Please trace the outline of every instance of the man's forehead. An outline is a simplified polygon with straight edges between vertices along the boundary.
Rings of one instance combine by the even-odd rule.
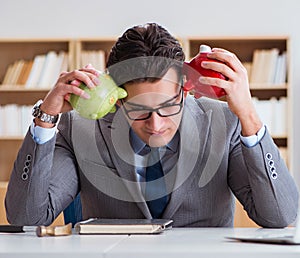
[[[166,92],[151,92],[151,91],[138,94],[129,96],[130,97],[126,98],[126,103],[130,105],[137,106],[148,106],[150,107],[155,106],[159,106],[167,104],[175,101],[178,97],[180,93],[180,89],[178,86],[178,90],[174,91]]]

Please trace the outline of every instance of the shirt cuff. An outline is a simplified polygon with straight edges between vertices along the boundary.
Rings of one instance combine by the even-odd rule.
[[[241,135],[240,134],[240,138],[242,142],[245,146],[251,148],[249,147],[253,147],[258,143],[259,143],[261,139],[262,139],[264,135],[266,130],[265,126],[264,126],[254,135],[253,135],[245,137]]]
[[[57,127],[57,125],[52,128],[43,128],[39,126],[36,126],[34,122],[32,122],[30,129],[31,134],[33,139],[37,144],[41,144],[45,143],[53,138],[55,135]]]

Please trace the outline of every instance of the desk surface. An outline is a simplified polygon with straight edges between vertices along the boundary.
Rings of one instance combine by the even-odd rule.
[[[292,230],[290,229],[279,229],[235,228],[174,228],[158,235],[80,235],[74,234],[70,236],[58,237],[44,237],[40,238],[36,237],[34,233],[22,233],[14,234],[0,233],[0,257],[41,257],[45,258],[50,257],[82,257],[87,258],[98,257],[117,257],[128,258],[136,257],[140,258],[149,257],[153,258],[181,257],[185,258],[190,257],[204,258],[215,257],[229,258],[238,257],[264,258],[273,257],[300,257],[300,246],[290,246],[247,243],[238,242],[226,239],[225,236],[250,235],[258,231],[263,234],[269,232],[280,233]]]

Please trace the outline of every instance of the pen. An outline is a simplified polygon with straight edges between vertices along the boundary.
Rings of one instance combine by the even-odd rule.
[[[37,227],[38,226],[26,226],[10,225],[0,225],[0,232],[3,233],[20,233],[31,232],[35,232]]]
[[[36,235],[40,237],[48,235],[51,236],[63,236],[72,234],[72,225],[70,222],[69,224],[60,226],[47,226],[49,227],[41,226],[29,226],[9,225],[0,225],[0,233],[19,233],[32,232],[36,232]]]

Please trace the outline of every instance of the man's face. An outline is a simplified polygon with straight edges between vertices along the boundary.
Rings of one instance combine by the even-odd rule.
[[[181,121],[182,113],[183,98],[185,97],[181,90],[180,86],[178,82],[178,77],[174,69],[170,69],[163,78],[155,82],[144,82],[132,83],[124,86],[128,94],[128,95],[124,104],[128,115],[136,119],[134,120],[127,118],[134,132],[147,144],[152,147],[158,147],[163,146],[170,142],[177,130]],[[161,108],[157,110],[163,117],[156,112],[151,112],[151,109],[156,109]],[[145,120],[147,116],[151,116]],[[173,114],[175,115],[168,116],[168,115]],[[138,119],[144,119],[142,120],[136,120]]]

